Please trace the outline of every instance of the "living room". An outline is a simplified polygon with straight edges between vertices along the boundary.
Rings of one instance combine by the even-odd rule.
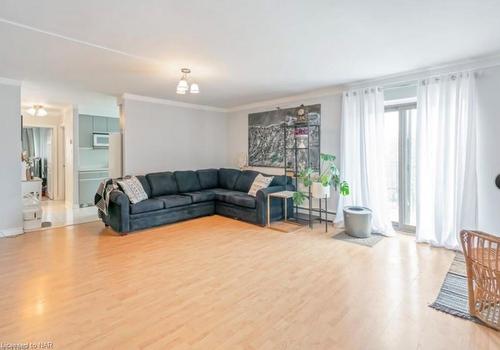
[[[3,109],[0,187],[5,198],[0,205],[0,275],[5,286],[0,296],[0,348],[25,348],[290,349],[496,349],[500,347],[500,224],[499,91],[500,81],[500,4],[495,1],[363,1],[193,1],[186,3],[171,1],[55,1],[5,0],[0,7],[0,98]],[[20,176],[34,176],[33,159],[23,159],[23,125],[43,125],[44,115],[27,116],[28,107],[66,106],[72,110],[64,142],[68,161],[58,167],[65,175],[68,208],[93,212],[90,222],[26,229],[39,212],[26,210]],[[92,176],[92,194],[78,199],[81,170],[94,171],[107,170],[98,181]],[[81,161],[110,150],[110,160],[86,168]],[[119,151],[111,162],[111,137],[117,139]]]

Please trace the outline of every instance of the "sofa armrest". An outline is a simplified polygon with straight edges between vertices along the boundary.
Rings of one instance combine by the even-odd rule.
[[[109,198],[108,213],[107,223],[116,231],[120,233],[125,233],[130,231],[130,203],[129,199],[127,195],[120,191],[112,191]]]
[[[257,218],[257,222],[261,225],[267,225],[267,201],[269,194],[282,191],[289,190],[294,191],[294,185],[290,185],[284,186],[280,185],[278,186],[271,186],[264,189],[258,190],[256,196]],[[282,200],[275,200],[271,202],[271,218],[282,218],[284,214],[282,208]],[[289,198],[288,207],[291,209],[293,205],[293,201]],[[293,211],[289,210],[290,217],[294,216],[293,215]]]

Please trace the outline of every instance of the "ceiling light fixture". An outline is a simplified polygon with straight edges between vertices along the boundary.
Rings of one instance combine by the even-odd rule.
[[[33,105],[32,107],[27,110],[27,113],[35,117],[43,117],[47,116],[48,112],[46,110],[43,106],[44,105]]]
[[[181,68],[182,76],[180,80],[177,85],[176,92],[178,94],[183,94],[181,95],[187,94],[185,93],[189,91],[192,94],[197,94],[200,92],[199,85],[196,83],[191,83],[191,85],[189,85],[188,80],[188,74],[191,73],[191,70],[187,68],[183,68],[182,70]]]

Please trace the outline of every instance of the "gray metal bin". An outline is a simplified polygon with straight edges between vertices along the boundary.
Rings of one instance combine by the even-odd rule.
[[[371,229],[372,213],[371,209],[365,207],[353,206],[348,206],[343,209],[344,215],[344,220],[346,233],[354,237],[361,238],[366,238],[370,237],[371,233]]]

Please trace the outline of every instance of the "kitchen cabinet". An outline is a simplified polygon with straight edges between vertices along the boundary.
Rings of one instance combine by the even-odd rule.
[[[92,147],[93,143],[93,116],[85,115],[80,115],[79,118],[79,147],[83,147],[88,148]]]
[[[108,131],[108,122],[107,120],[111,118],[94,116],[93,119],[93,132],[100,133],[107,133]]]
[[[93,133],[107,133],[114,132],[112,133],[120,132],[120,122],[119,118],[104,117],[87,115],[79,115],[79,147],[84,148],[93,148]]]
[[[108,132],[118,132],[120,131],[119,118],[106,118],[108,123]]]
[[[94,197],[100,183],[102,181],[108,177],[108,171],[104,170],[89,170],[85,171],[79,171],[79,203],[80,207],[90,206],[94,205]]]

